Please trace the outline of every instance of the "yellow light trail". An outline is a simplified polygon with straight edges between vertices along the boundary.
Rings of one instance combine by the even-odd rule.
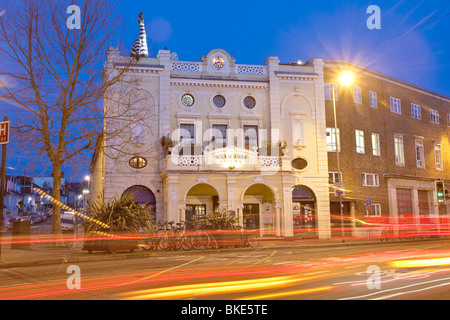
[[[165,298],[163,299],[179,298],[185,296],[212,294],[218,294],[238,292],[249,291],[253,290],[274,288],[287,286],[306,280],[306,278],[293,279],[290,277],[285,276],[283,277],[265,278],[259,279],[221,282],[207,283],[188,285],[168,287],[138,291],[129,294],[138,294],[125,300],[159,299]]]
[[[420,259],[412,260],[402,260],[394,261],[390,262],[390,266],[394,268],[402,268],[421,267],[442,266],[450,265],[450,257],[446,257],[444,258]]]
[[[292,295],[296,295],[309,293],[318,292],[329,290],[333,288],[332,286],[326,286],[324,287],[312,288],[308,289],[296,290],[284,292],[269,294],[257,296],[249,297],[241,299],[242,300],[256,300],[269,299],[279,297],[283,297]]]

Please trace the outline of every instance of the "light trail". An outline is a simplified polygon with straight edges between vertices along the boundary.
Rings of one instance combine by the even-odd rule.
[[[169,299],[185,297],[196,295],[226,294],[239,292],[286,287],[306,280],[310,278],[298,278],[283,276],[285,277],[264,278],[249,280],[245,280],[221,282],[205,283],[199,284],[178,286],[155,289],[143,290],[129,293],[131,297],[124,299],[127,300],[158,299]]]
[[[334,288],[333,286],[326,286],[322,287],[306,289],[303,289],[277,293],[262,295],[244,298],[238,300],[258,300],[276,298],[289,296],[296,295],[319,292],[330,290]]]

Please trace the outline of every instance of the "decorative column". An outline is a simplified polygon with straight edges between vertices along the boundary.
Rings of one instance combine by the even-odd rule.
[[[227,190],[228,206],[227,204],[228,210],[235,211],[237,215],[237,208],[236,189],[236,175],[230,174],[231,175],[227,175]]]
[[[283,202],[277,202],[275,207],[276,209],[275,218],[275,235],[277,236],[281,236],[281,228],[283,204]]]
[[[295,186],[291,183],[283,183],[283,209],[284,209],[282,221],[282,235],[286,237],[293,237],[293,222],[292,199],[292,187]]]
[[[278,78],[276,74],[279,69],[279,58],[275,56],[269,56],[264,63],[267,67],[267,71],[269,76],[269,94],[270,126],[271,132],[274,130],[279,130],[281,133],[281,129],[280,98],[280,83]],[[274,137],[269,138],[273,141]],[[281,138],[282,137],[278,137],[277,140]]]
[[[160,95],[159,99],[160,105],[160,112],[159,116],[160,124],[160,130],[159,135],[160,137],[169,133],[170,133],[170,77],[171,63],[170,58],[171,54],[169,50],[160,50],[158,54],[159,63],[164,66],[164,70],[160,74]]]
[[[166,182],[166,192],[167,196],[166,199],[167,203],[166,207],[167,211],[166,213],[166,217],[168,221],[174,220],[175,221],[179,221],[179,213],[178,190],[178,175],[174,176],[168,176]]]

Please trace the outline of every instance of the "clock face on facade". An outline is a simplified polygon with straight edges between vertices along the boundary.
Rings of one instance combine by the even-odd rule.
[[[224,66],[225,62],[224,58],[220,56],[217,56],[212,59],[212,64],[218,69],[222,68]]]

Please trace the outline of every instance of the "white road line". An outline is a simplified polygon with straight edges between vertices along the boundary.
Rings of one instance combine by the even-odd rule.
[[[388,289],[372,293],[364,295],[358,296],[349,297],[340,299],[338,300],[349,300],[353,299],[364,298],[381,294],[387,292],[389,292],[403,289],[421,285],[427,284],[440,281],[449,280],[450,280],[450,277],[439,279],[427,281],[409,285],[397,288]]]

